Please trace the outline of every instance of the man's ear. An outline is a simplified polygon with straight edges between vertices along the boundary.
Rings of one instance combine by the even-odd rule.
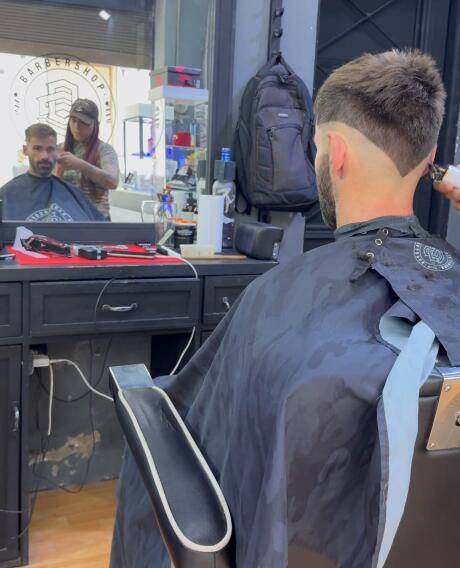
[[[28,156],[27,145],[25,144],[23,144],[23,152],[25,156]]]
[[[346,158],[347,149],[346,144],[342,136],[338,133],[334,131],[328,131],[329,147],[329,151],[330,171],[333,176],[342,177]]]

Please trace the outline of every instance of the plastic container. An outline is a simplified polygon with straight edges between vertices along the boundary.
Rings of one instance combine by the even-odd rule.
[[[174,248],[179,249],[183,245],[190,245],[194,243],[196,232],[196,224],[192,222],[179,221],[177,219],[174,225]]]
[[[226,249],[230,249],[234,247],[234,239],[235,223],[234,219],[236,195],[236,187],[234,182],[236,171],[236,163],[229,160],[216,160],[214,166],[214,177],[216,178],[213,184],[212,193],[214,195],[224,197],[224,211],[222,241],[222,248]],[[222,148],[222,155],[226,155],[226,149],[229,153],[230,149]]]

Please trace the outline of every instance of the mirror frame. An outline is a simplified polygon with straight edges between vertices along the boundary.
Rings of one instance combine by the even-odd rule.
[[[210,18],[208,67],[210,71],[209,96],[207,166],[207,186],[209,194],[212,186],[214,160],[220,158],[220,148],[232,144],[232,106],[236,0],[210,0]],[[116,242],[122,244],[132,242],[151,242],[154,233],[153,223],[89,222],[47,223],[6,220],[3,223],[3,240],[7,245],[14,242],[16,227],[25,226],[37,234],[42,234],[62,241],[87,243],[94,242]]]

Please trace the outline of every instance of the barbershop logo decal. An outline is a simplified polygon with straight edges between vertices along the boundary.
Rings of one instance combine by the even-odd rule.
[[[108,142],[113,132],[115,117],[115,107],[109,84],[103,73],[110,76],[110,68],[105,66],[94,66],[79,59],[66,55],[56,55],[52,54],[31,59],[22,67],[15,77],[12,86],[10,96],[14,120],[19,133],[22,137],[25,127],[37,122],[47,123],[57,131],[60,139],[64,138],[71,104],[76,98],[85,98],[93,100],[99,106],[100,126],[100,138]]]
[[[453,267],[454,263],[452,256],[448,252],[426,245],[419,243],[414,243],[414,256],[417,262],[427,270],[436,271],[445,271],[449,270]]]

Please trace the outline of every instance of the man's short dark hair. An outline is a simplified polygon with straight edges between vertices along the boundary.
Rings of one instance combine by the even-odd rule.
[[[392,159],[402,176],[413,170],[429,153],[436,144],[443,117],[446,95],[440,74],[432,57],[417,50],[394,50],[373,55],[369,54],[364,55],[335,70],[328,78],[320,89],[315,102],[317,124],[334,121],[341,122],[359,131],[380,148]]]
[[[51,127],[48,124],[37,123],[30,126],[25,130],[25,134],[26,142],[29,142],[32,137],[41,138],[52,136],[57,139],[57,134],[55,130]]]

